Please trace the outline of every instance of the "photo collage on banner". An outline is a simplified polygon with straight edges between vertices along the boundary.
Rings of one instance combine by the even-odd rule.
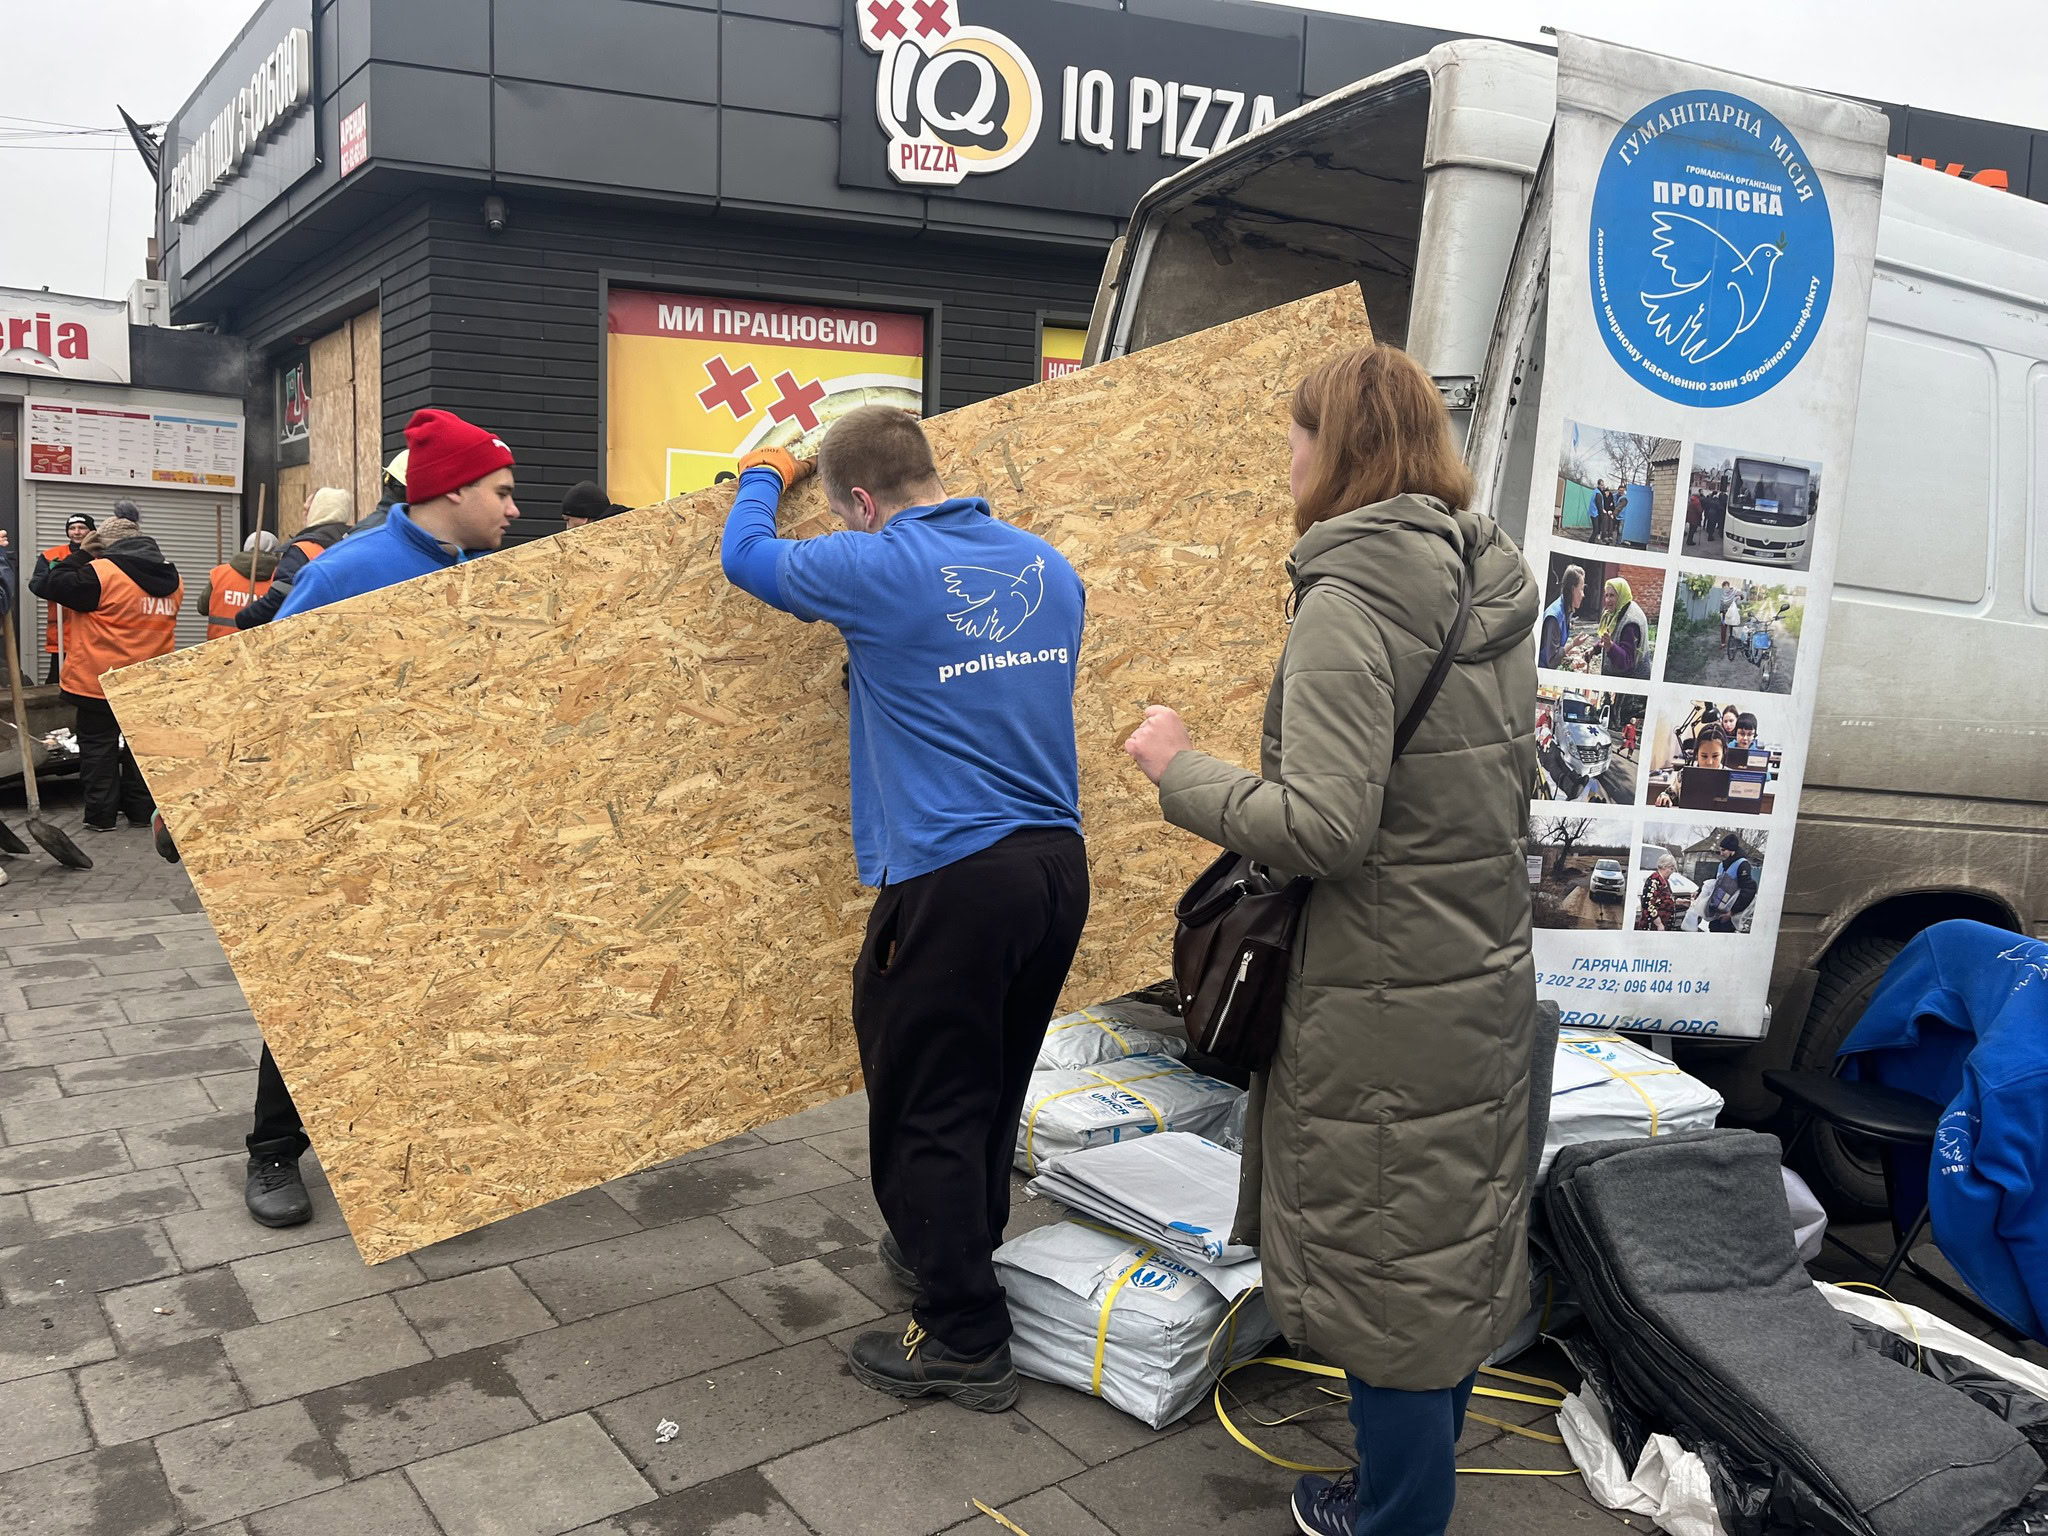
[[[1546,375],[1524,551],[1543,586],[1528,864],[1539,986],[1576,1026],[1740,1038],[1761,1034],[1813,704],[1839,520],[1832,497],[1852,439],[1882,174],[1884,119],[1851,103],[1573,37],[1561,38]]]

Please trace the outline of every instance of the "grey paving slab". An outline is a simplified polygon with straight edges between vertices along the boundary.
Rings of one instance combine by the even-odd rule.
[[[1122,1456],[1183,1430],[1185,1423],[1157,1431],[1096,1397],[1057,1385],[1027,1378],[1022,1381],[1017,1410],[1083,1462],[1091,1466]]]
[[[1061,1484],[1067,1493],[1121,1536],[1183,1536],[1192,1529],[1223,1536],[1268,1536],[1291,1525],[1287,1509],[1297,1474],[1259,1459],[1236,1444],[1218,1423],[1211,1421],[1171,1435]],[[1279,1456],[1308,1465],[1334,1464],[1329,1447],[1317,1438],[1291,1426],[1258,1429],[1259,1442]]]
[[[16,1042],[124,1024],[128,1021],[115,1000],[99,1000],[31,1010],[15,1007],[0,1008],[0,1027],[4,1027],[9,1040]]]
[[[811,1536],[809,1531],[754,1468],[750,1468],[713,1482],[645,1504],[575,1531],[569,1536]]]
[[[823,1336],[883,1317],[884,1309],[816,1260],[801,1260],[788,1265],[721,1283],[721,1289],[782,1342],[791,1344]]]
[[[673,1382],[597,1408],[597,1417],[649,1480],[665,1494],[694,1487],[904,1411],[908,1405],[858,1384],[847,1371],[842,1352],[822,1341],[811,1341]],[[668,1444],[656,1444],[655,1429],[664,1419],[677,1423],[680,1432]]]
[[[224,955],[218,960],[210,960],[187,966],[187,973],[197,985],[208,987],[238,985],[238,979]]]
[[[93,1443],[70,1375],[60,1371],[0,1384],[0,1473],[90,1450]]]
[[[129,1171],[132,1167],[119,1133],[108,1131],[33,1143],[14,1148],[0,1148],[0,1192],[13,1193]]]
[[[41,1035],[24,1040],[0,1042],[0,1069],[12,1069],[78,1061],[113,1054],[113,1049],[104,1031],[91,1030],[68,1034]]]
[[[812,1192],[812,1197],[828,1209],[862,1230],[869,1239],[877,1241],[889,1231],[867,1180],[851,1180]]]
[[[868,1236],[859,1228],[809,1195],[802,1195],[725,1212],[720,1218],[772,1264],[782,1264],[864,1245]]]
[[[101,976],[92,959],[82,955],[8,967],[6,973],[8,980],[12,985],[25,988],[32,984]]]
[[[12,1245],[34,1240],[39,1234],[31,1217],[26,1197],[19,1193],[0,1196],[0,1244]]]
[[[154,1351],[170,1345],[254,1326],[257,1319],[230,1269],[216,1268],[103,1293],[97,1298],[111,1326],[112,1337],[124,1354]]]
[[[617,1180],[606,1187],[609,1194],[647,1226],[715,1215],[738,1206],[760,1204],[848,1182],[853,1176],[843,1167],[801,1143],[793,1141],[734,1153],[717,1159],[658,1168]]]
[[[216,1108],[197,1083],[187,1080],[105,1092],[93,1093],[0,1109],[0,1125],[10,1145],[79,1135],[87,1132],[150,1124],[208,1112]]]
[[[859,1246],[827,1252],[818,1259],[826,1269],[838,1276],[885,1310],[894,1310],[907,1307],[912,1299],[912,1292],[897,1282],[880,1260],[878,1243],[870,1241]]]
[[[163,1277],[180,1269],[171,1246],[157,1224],[148,1224],[39,1240],[0,1251],[0,1289],[10,1307],[36,1301],[90,1294]]]
[[[139,919],[185,915],[168,899],[150,898],[89,903],[61,903],[37,909],[37,920],[46,925],[81,922],[112,922],[118,919]]]
[[[127,1022],[139,1024],[246,1011],[248,1004],[237,986],[195,987],[188,990],[167,990],[156,994],[118,998],[119,1007]]]
[[[113,1357],[117,1349],[98,1306],[88,1295],[69,1299],[0,1308],[0,1382],[21,1379]]]
[[[191,992],[198,987],[183,967],[166,966],[150,970],[115,976],[93,975],[89,977],[30,983],[21,987],[26,1005],[32,1009],[103,999],[114,999],[160,993]]]
[[[167,914],[105,918],[81,918],[70,923],[78,940],[131,940],[147,936],[160,936],[168,934],[212,934],[211,921],[202,913],[183,913],[174,911]]]
[[[331,1199],[315,1198],[313,1219],[302,1226],[270,1229],[254,1222],[240,1204],[204,1209],[202,1196],[202,1209],[166,1218],[163,1227],[185,1269],[198,1269],[261,1253],[269,1253],[344,1234],[345,1227]]]
[[[511,1378],[490,1349],[483,1349],[382,1373],[311,1394],[304,1400],[316,1426],[336,1449],[352,1477],[362,1477],[506,1434],[537,1422]]]
[[[249,1048],[249,1059],[253,1061],[260,1050],[260,1031],[252,1015],[242,1011],[146,1024],[113,1026],[103,1032],[114,1055],[129,1056],[237,1042]]]
[[[251,1108],[227,1113],[212,1110],[209,1101],[206,1114],[122,1130],[121,1137],[136,1168],[185,1163],[245,1149],[245,1139],[251,1127]]]
[[[412,1256],[426,1275],[437,1279],[516,1261],[563,1248],[603,1240],[637,1230],[641,1226],[602,1190],[591,1189],[417,1251]]]
[[[579,1414],[427,1460],[410,1467],[408,1475],[448,1536],[554,1536],[650,1500],[653,1492],[592,1417]]]
[[[768,1144],[754,1132],[743,1132],[666,1161],[656,1166],[670,1167],[711,1160],[730,1155],[735,1152],[757,1148]]]
[[[393,1299],[436,1356],[448,1356],[556,1326],[554,1317],[509,1267],[497,1267],[424,1284],[398,1293]]]
[[[167,966],[185,968],[226,962],[225,953],[215,939],[193,935],[188,940],[167,944],[151,936],[160,947],[154,950],[120,954],[95,954],[90,962],[102,975],[123,975]]]
[[[252,1069],[241,1071],[234,1071],[201,1077],[199,1083],[217,1108],[226,1113],[253,1105],[257,1073]]]
[[[712,1217],[629,1234],[515,1263],[514,1271],[559,1320],[571,1322],[766,1268],[769,1262],[728,1227]]]
[[[244,1524],[249,1536],[441,1536],[440,1530],[402,1474],[389,1473],[344,1484],[339,1488],[249,1516]]]
[[[1446,1536],[1493,1536],[1510,1530],[1518,1536],[1621,1536],[1628,1532],[1657,1531],[1657,1527],[1638,1516],[1633,1519],[1608,1512],[1573,1494],[1566,1485],[1578,1479],[1533,1479],[1483,1476],[1458,1479],[1457,1501]]]
[[[1006,1519],[1035,1536],[1118,1536],[1062,1490],[1053,1487],[997,1508]],[[978,1512],[967,1521],[950,1529],[962,1536],[1004,1536],[1005,1528]]]
[[[341,1237],[280,1252],[236,1261],[231,1268],[260,1320],[268,1322],[403,1288],[423,1279],[415,1264],[403,1257],[374,1266],[365,1264],[350,1237]]]
[[[885,1530],[899,1536],[925,1536],[956,1524],[972,1512],[969,1500],[976,1498],[1000,1506],[1076,1474],[1083,1464],[1019,1415],[923,1410],[902,1414],[767,1463],[761,1472],[784,1500],[821,1536],[865,1536]]]
[[[425,1360],[431,1355],[388,1296],[375,1297],[226,1333],[221,1342],[252,1403],[273,1402]]]
[[[755,1128],[755,1133],[770,1143],[793,1141],[812,1136],[867,1126],[868,1098],[865,1091],[858,1091]]]
[[[283,1402],[171,1432],[153,1442],[169,1487],[187,1524],[202,1527],[294,1501],[342,1484],[343,1474],[337,1456],[315,1429],[303,1403]]]
[[[199,1207],[197,1201],[176,1169],[164,1168],[121,1173],[100,1179],[68,1183],[32,1190],[25,1197],[40,1235],[61,1236],[131,1225]]]
[[[255,1057],[244,1043],[230,1041],[64,1064],[52,1069],[65,1094],[84,1094],[161,1082],[184,1077],[244,1070],[254,1067]]]
[[[41,1102],[59,1098],[63,1095],[54,1068],[49,1066],[19,1068],[0,1072],[0,1105],[15,1105]]]
[[[0,1476],[0,1529],[12,1536],[174,1536],[185,1528],[171,1497],[157,1457],[148,1443],[137,1442],[46,1462]]]
[[[177,1168],[202,1208],[246,1210],[247,1153],[245,1144],[226,1154],[180,1163]],[[300,1173],[312,1198],[316,1216],[335,1205],[327,1177],[312,1154],[308,1153],[299,1162]],[[246,1126],[246,1117],[236,1122]]]
[[[863,1125],[843,1130],[805,1138],[806,1145],[839,1163],[861,1180],[871,1177],[868,1130]]]
[[[715,1288],[704,1288],[515,1340],[500,1351],[505,1366],[530,1404],[544,1417],[551,1418],[694,1375],[776,1348],[776,1339]]]
[[[249,1402],[231,1375],[217,1338],[202,1338],[85,1367],[77,1373],[78,1387],[98,1442],[103,1445],[139,1440],[248,1408]]]

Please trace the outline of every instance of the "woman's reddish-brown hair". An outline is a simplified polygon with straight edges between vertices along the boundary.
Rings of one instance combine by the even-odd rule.
[[[1291,418],[1315,437],[1308,483],[1297,503],[1295,522],[1300,533],[1321,520],[1405,494],[1430,495],[1456,511],[1470,504],[1474,482],[1454,445],[1448,413],[1435,383],[1409,355],[1396,347],[1374,344],[1334,357],[1309,373],[1294,390]]]

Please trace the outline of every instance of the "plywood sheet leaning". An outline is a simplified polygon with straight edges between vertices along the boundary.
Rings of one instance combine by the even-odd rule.
[[[803,626],[731,588],[718,569],[718,539],[730,492],[712,490],[111,675],[108,688],[367,1259],[382,1260],[636,1170],[847,1091],[858,1083],[847,984],[870,898],[856,884],[850,844],[841,643],[826,626]],[[1095,909],[1069,995],[1092,1000],[1165,974],[1172,902],[1212,850],[1160,824],[1153,794],[1118,749],[1148,700],[1181,705],[1204,744],[1253,762],[1262,700],[1284,632],[1286,397],[1306,366],[1369,335],[1355,290],[1340,290],[931,421],[948,488],[978,495],[1066,551],[1090,587],[1078,721]],[[823,533],[827,515],[814,482],[786,510],[795,532]]]

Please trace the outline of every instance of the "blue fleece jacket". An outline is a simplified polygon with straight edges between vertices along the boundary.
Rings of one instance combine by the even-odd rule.
[[[756,597],[804,621],[826,620],[842,631],[850,656],[850,751],[854,840],[860,879],[871,886],[901,883],[981,851],[1013,832],[1031,827],[1080,827],[1073,698],[1084,612],[1082,583],[1064,557],[1046,541],[994,518],[983,500],[962,497],[897,513],[877,534],[847,533],[803,540],[776,539],[774,518],[782,487],[772,469],[746,471],[725,529],[722,556],[727,578]]]
[[[1930,1204],[1934,1234],[1941,1250],[1980,1298],[2035,1339],[2048,1338],[2048,944],[1980,923],[1950,920],[1923,931],[1894,960],[1855,1029],[1841,1047],[1846,1074],[1903,1089],[1947,1106],[1928,1169],[1900,1170],[1896,1193],[1906,1221],[1917,1218],[1923,1200]]]
[[[341,540],[303,568],[276,616],[281,619],[463,562],[467,555],[451,553],[410,519],[403,506],[393,506],[382,527]]]

